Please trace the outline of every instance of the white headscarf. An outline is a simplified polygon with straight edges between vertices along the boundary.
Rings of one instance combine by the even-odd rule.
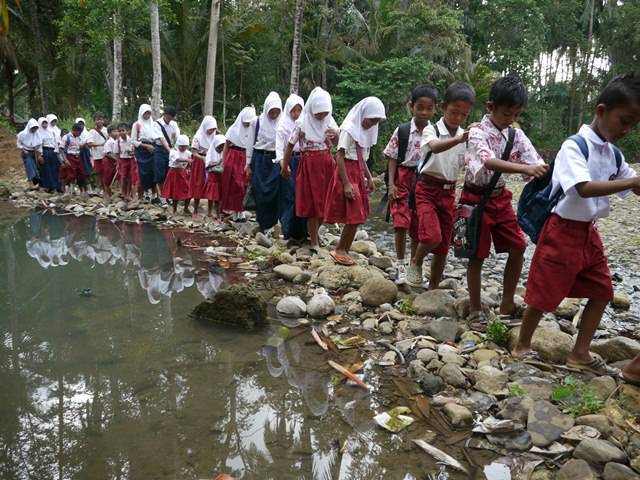
[[[137,122],[140,126],[140,132],[139,139],[154,140],[156,137],[156,125],[151,116],[148,120],[143,119],[146,112],[152,112],[151,106],[147,104],[143,104],[139,107],[138,118]]]
[[[291,133],[295,125],[295,120],[293,120],[291,116],[291,112],[298,104],[304,109],[305,104],[303,99],[299,96],[295,94],[291,94],[286,100],[283,115],[280,116],[277,127],[277,131],[284,131],[288,137]]]
[[[31,118],[27,123],[24,129],[17,136],[18,142],[18,148],[26,147],[26,148],[35,150],[39,148],[42,144],[42,139],[40,131],[40,127],[39,129],[32,133],[31,129],[35,127],[39,127],[38,120]]]
[[[83,126],[83,129],[80,136],[83,138],[84,138],[88,135],[88,131],[86,127],[86,123],[84,119],[81,117],[77,117],[74,122],[74,123],[78,123],[82,122]]]
[[[312,91],[309,96],[305,107],[302,113],[302,117],[300,122],[301,130],[304,134],[305,138],[310,141],[319,143],[324,141],[326,132],[334,121],[332,115],[332,104],[330,94],[320,87],[316,87]],[[313,115],[324,112],[330,113],[323,119],[318,121]]]
[[[61,132],[58,126],[57,125],[53,126],[51,123],[55,120],[59,120],[55,114],[47,114],[46,118],[48,122],[48,127],[47,129],[49,133],[55,140],[57,142],[59,141],[61,136]]]
[[[183,134],[182,134],[178,136],[176,143],[176,147],[183,146],[189,146],[189,139],[187,135]]]
[[[239,113],[234,122],[227,132],[226,137],[228,141],[241,148],[245,148],[249,147],[252,140],[250,137],[251,129],[250,127],[245,128],[242,123],[250,123],[254,121],[256,117],[256,112],[254,106],[246,107]]]
[[[378,124],[368,129],[362,128],[362,121],[365,119],[386,119],[385,108],[381,100],[376,97],[367,97],[354,106],[347,115],[341,126],[341,130],[346,130],[360,146],[364,148],[368,148],[376,144],[378,135]]]
[[[206,115],[202,121],[196,133],[193,138],[192,147],[196,145],[195,144],[197,139],[198,145],[198,149],[207,150],[211,145],[216,133],[215,131],[210,135],[206,132],[211,129],[217,129],[217,122],[213,116]]]
[[[45,128],[41,125],[45,122],[47,122],[48,125],[48,121],[46,117],[39,117],[38,120],[39,131],[42,137],[47,136],[47,128]]]
[[[282,113],[282,104],[280,96],[277,92],[272,91],[268,95],[265,100],[262,112],[259,119],[260,122],[258,135],[256,142],[271,143],[275,142],[276,130],[280,116],[274,120],[271,119],[268,114],[271,109],[278,108]]]
[[[205,166],[215,165],[221,163],[222,159],[222,153],[219,153],[216,149],[222,144],[226,143],[226,139],[225,135],[221,134],[217,134],[207,152]]]

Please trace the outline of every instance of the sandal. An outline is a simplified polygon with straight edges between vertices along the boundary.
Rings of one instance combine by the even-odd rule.
[[[482,310],[478,310],[470,313],[467,317],[466,322],[468,327],[472,330],[482,332],[486,332],[488,320],[485,314]]]
[[[619,369],[607,365],[602,358],[596,355],[592,355],[592,359],[588,364],[577,363],[568,359],[565,365],[568,370],[580,373],[590,373],[597,376],[617,376],[621,373]]]
[[[512,359],[516,362],[521,363],[541,369],[548,370],[550,366],[549,362],[544,362],[539,352],[532,350],[520,355],[512,355]]]
[[[625,383],[636,386],[640,387],[640,380],[634,380],[629,378],[625,376],[623,371],[619,371],[621,372],[618,375],[618,379]]]
[[[330,254],[334,261],[339,264],[345,266],[352,266],[356,265],[356,263],[350,256],[346,255],[341,255],[334,251],[333,250]]]

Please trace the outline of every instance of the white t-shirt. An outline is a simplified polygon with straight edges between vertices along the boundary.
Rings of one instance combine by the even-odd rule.
[[[356,143],[352,136],[344,129],[340,134],[338,144],[338,149],[343,149],[345,153],[345,159],[348,160],[357,161]],[[364,162],[366,163],[369,157],[370,152],[370,148],[361,147],[362,157]]]
[[[175,149],[171,149],[169,157],[169,168],[187,168],[191,160],[191,153],[188,149],[183,152]]]
[[[104,146],[106,142],[109,137],[107,133],[107,129],[103,127],[99,132],[95,129],[90,130],[87,137],[86,142],[94,146],[90,148],[91,158],[94,160],[101,160],[104,156]]]
[[[460,172],[464,165],[465,144],[459,144],[447,150],[439,153],[432,153],[430,157],[421,169],[420,173],[429,175],[439,179],[451,182],[456,181]],[[452,138],[442,118],[435,124],[429,124],[423,131],[421,143],[422,157],[423,163],[425,157],[431,150],[428,144],[435,140],[442,140]],[[462,135],[465,131],[459,126],[454,136]],[[436,136],[436,125],[440,136]]]
[[[116,157],[117,149],[117,145],[116,140],[112,139],[114,138],[109,137],[105,144],[103,148],[103,151],[105,158],[108,154],[111,158],[115,159]]]
[[[172,147],[176,147],[175,146],[177,139],[180,134],[180,130],[178,124],[173,119],[167,124],[161,115],[160,119],[153,123],[156,125],[157,129],[155,140],[159,140],[164,137],[160,124],[164,128],[166,132],[169,137]]]
[[[127,136],[126,140],[119,137],[117,141],[117,153],[119,153],[121,159],[129,159],[134,157],[134,146],[129,136]]]
[[[566,140],[557,155],[552,180],[552,196],[561,187],[565,193],[556,206],[554,212],[564,219],[580,221],[591,221],[608,216],[610,209],[610,201],[609,196],[582,198],[574,187],[578,184],[591,181],[604,181],[631,178],[637,176],[622,157],[622,163],[618,174],[614,151],[612,145],[602,139],[587,125],[583,125],[577,133],[585,138],[589,151],[589,157],[587,161],[576,143],[571,140]],[[630,191],[618,192],[619,198],[624,198],[629,195]]]

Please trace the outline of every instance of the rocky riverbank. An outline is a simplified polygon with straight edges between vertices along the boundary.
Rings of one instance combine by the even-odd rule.
[[[90,215],[128,222],[151,222],[162,228],[188,229],[235,242],[232,248],[213,245],[202,250],[222,263],[232,255],[241,258],[256,291],[270,302],[288,327],[275,331],[279,341],[285,342],[292,333],[305,335],[322,356],[346,370],[337,373],[359,388],[367,388],[386,409],[378,423],[394,433],[407,448],[423,448],[438,460],[444,461],[452,478],[466,478],[459,467],[473,476],[480,469],[489,478],[578,479],[601,478],[608,480],[640,478],[640,428],[635,421],[640,409],[640,388],[622,384],[613,377],[594,377],[570,372],[563,366],[578,327],[582,303],[568,300],[555,313],[546,315],[534,338],[534,346],[541,354],[545,363],[518,363],[509,356],[509,347],[517,336],[517,327],[510,330],[497,321],[496,310],[500,300],[504,258],[495,256],[487,262],[482,293],[487,314],[495,321],[484,336],[468,330],[464,322],[468,309],[464,262],[451,258],[440,290],[430,292],[395,286],[390,233],[367,227],[360,231],[352,249],[357,267],[335,266],[328,253],[340,233],[334,226],[322,230],[323,249],[318,253],[279,238],[277,229],[268,235],[259,232],[255,222],[216,224],[207,218],[174,217],[163,207],[118,201],[106,206],[101,198],[53,194],[30,190],[17,171],[0,184],[0,196],[8,198],[18,207],[45,209],[64,215]],[[598,332],[593,350],[618,367],[640,352],[637,305],[640,230],[637,225],[640,202],[634,196],[624,202],[614,201],[612,215],[599,225],[610,255],[617,296]],[[230,295],[234,311],[243,307],[235,289]],[[441,457],[436,448],[451,455],[460,465]],[[256,299],[246,304],[256,311]],[[522,304],[523,285],[516,300]],[[393,407],[407,407],[401,415]],[[323,368],[341,369],[327,363]],[[222,307],[214,311],[229,312]]]

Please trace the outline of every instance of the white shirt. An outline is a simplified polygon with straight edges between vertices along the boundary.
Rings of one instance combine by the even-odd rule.
[[[287,141],[294,145],[294,151],[319,151],[326,150],[331,148],[331,143],[327,140],[321,142],[317,142],[307,139],[300,124],[296,123]],[[328,128],[337,130],[339,128],[335,121],[332,117]]]
[[[159,140],[165,137],[160,126],[161,125],[163,126],[166,132],[169,137],[171,143],[171,147],[175,147],[177,139],[180,134],[180,130],[178,124],[173,119],[167,124],[162,116],[156,121],[159,123],[156,123],[157,129],[155,140]]]
[[[566,140],[557,155],[552,180],[552,196],[561,187],[565,193],[556,206],[554,212],[564,219],[589,222],[608,216],[610,209],[610,201],[609,196],[582,198],[574,187],[578,184],[591,181],[604,181],[631,178],[636,176],[635,172],[629,167],[623,156],[619,174],[617,168],[614,151],[612,145],[602,139],[587,125],[583,125],[577,133],[586,139],[589,152],[588,160],[583,156],[577,144],[571,140]],[[617,194],[621,198],[628,196],[631,192],[628,190]]]
[[[121,159],[129,159],[133,158],[134,146],[131,141],[130,137],[127,136],[126,140],[119,137],[117,141],[117,153],[119,153]]]
[[[183,168],[181,169],[187,168],[191,160],[191,153],[188,149],[183,152],[178,150],[172,149],[169,156],[169,167],[172,168]]]
[[[464,143],[453,146],[448,150],[438,153],[432,153],[428,160],[421,169],[420,173],[429,175],[446,181],[453,182],[457,180],[460,172],[464,165],[464,155],[466,147]],[[429,124],[423,131],[421,143],[422,158],[424,158],[431,150],[428,144],[435,140],[443,140],[452,138],[444,122],[442,117],[436,124],[440,137],[436,135],[435,125]],[[464,130],[458,126],[455,136],[463,135]]]
[[[115,159],[117,151],[117,145],[116,140],[110,137],[109,137],[104,146],[103,149],[104,156],[105,156],[109,155],[110,157]]]
[[[407,147],[403,162],[398,165],[410,168],[415,168],[419,162],[424,158],[424,154],[421,149],[421,143],[423,131],[416,126],[414,119],[412,119],[410,123],[410,129]],[[383,152],[386,157],[396,160],[398,160],[399,150],[399,141],[398,132],[399,128],[396,128],[393,133],[391,138],[388,143]]]
[[[339,137],[338,149],[343,149],[345,153],[345,160],[357,161],[356,143],[352,136],[345,130],[342,130]],[[370,148],[361,147],[362,157],[365,164],[369,158]]]
[[[81,136],[75,136],[71,133],[67,133],[61,140],[61,147],[65,154],[78,155],[80,154],[80,150],[83,145],[83,141]]]
[[[104,146],[106,142],[109,137],[107,133],[107,130],[104,126],[99,132],[95,129],[90,130],[87,137],[86,142],[90,143],[95,146],[90,148],[91,158],[95,160],[101,160],[104,156]]]
[[[43,143],[42,146],[46,148],[57,148],[57,141],[54,132],[50,130],[45,130],[47,131],[43,133],[42,138]]]
[[[275,151],[276,147],[276,136],[274,133],[273,137],[268,137],[265,135],[260,134],[262,127],[258,130],[258,136],[252,149],[271,151]],[[251,130],[252,129],[251,135],[252,135],[251,139],[255,138],[255,131],[257,124],[257,119],[252,122]]]

